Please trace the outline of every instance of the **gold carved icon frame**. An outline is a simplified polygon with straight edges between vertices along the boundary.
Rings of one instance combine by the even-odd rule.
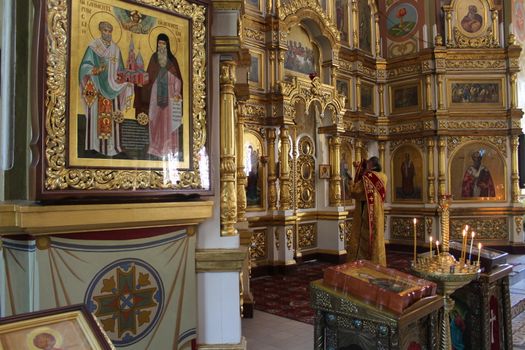
[[[95,318],[86,308],[83,304],[54,309],[46,310],[6,317],[0,320],[0,350],[15,349],[39,349],[43,346],[53,344],[50,348],[65,349],[73,348],[83,350],[106,350],[115,349]]]
[[[419,149],[412,145],[405,144],[398,147],[393,153],[391,162],[392,180],[392,194],[393,202],[416,203],[422,203],[424,196],[424,178],[425,178],[423,157]]]
[[[457,148],[451,156],[449,164],[449,193],[451,193],[454,201],[483,202],[502,202],[506,201],[507,181],[507,170],[504,158],[500,152],[494,147],[487,142],[468,142]]]
[[[447,80],[447,97],[450,109],[467,109],[471,110],[476,109],[484,110],[491,109],[503,109],[506,105],[506,91],[504,82],[504,78],[475,79],[464,77],[459,77]]]
[[[416,112],[420,111],[422,108],[422,92],[421,85],[420,81],[412,81],[401,83],[395,83],[390,86],[390,106],[392,114],[400,114]]]
[[[33,199],[44,201],[70,198],[83,200],[156,199],[169,196],[175,200],[184,196],[211,193],[207,123],[208,93],[208,3],[191,0],[133,2],[118,0],[82,0],[59,3],[49,0],[41,0],[37,11],[37,33],[34,44],[38,59],[36,73],[39,83],[34,94],[37,98],[36,108],[35,139],[32,146],[37,161],[33,167],[34,185]]]

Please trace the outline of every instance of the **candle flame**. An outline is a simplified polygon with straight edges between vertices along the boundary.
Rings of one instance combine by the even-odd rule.
[[[414,226],[417,222],[417,220],[415,217],[413,220]]]
[[[430,242],[432,242],[433,238],[434,237],[430,236]]]
[[[478,243],[478,249],[481,249],[482,245],[481,243]]]
[[[469,229],[469,225],[465,225],[465,230],[468,231]]]
[[[476,232],[472,231],[471,236],[473,239],[475,237],[475,233]]]

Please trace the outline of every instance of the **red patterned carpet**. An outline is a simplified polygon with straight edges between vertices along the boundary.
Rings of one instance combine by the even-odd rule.
[[[306,323],[313,324],[314,312],[309,305],[309,282],[322,278],[324,269],[332,264],[329,263],[316,261],[310,261],[297,266],[297,271],[292,275],[277,275],[254,278],[251,281],[250,287],[253,294],[255,303],[254,308],[258,310]],[[394,268],[407,273],[409,270],[411,255],[408,253],[396,253],[388,252],[387,257],[388,267]]]

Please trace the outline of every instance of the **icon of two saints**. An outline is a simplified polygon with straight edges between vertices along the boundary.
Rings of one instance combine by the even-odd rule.
[[[113,39],[114,25],[107,21],[99,21],[98,26],[100,36],[92,40],[87,46],[79,68],[79,80],[86,120],[84,149],[110,157],[117,156],[125,152],[122,143],[121,124],[124,120],[124,111],[129,110],[133,103],[136,121],[139,125],[146,126],[149,134],[145,152],[153,159],[163,159],[177,156],[180,151],[179,129],[182,123],[182,92],[183,83],[179,65],[170,47],[170,38],[163,32],[156,37],[156,47],[145,70],[140,50],[136,54],[132,38],[129,47],[128,56],[125,65],[120,47]],[[130,20],[121,23],[123,28],[134,33],[145,34],[152,28],[154,23],[153,17],[141,15],[138,11],[126,11]]]

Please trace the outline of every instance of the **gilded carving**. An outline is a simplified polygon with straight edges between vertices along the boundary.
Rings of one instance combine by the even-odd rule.
[[[425,150],[425,143],[424,139],[420,138],[416,138],[418,139],[408,139],[392,140],[390,143],[390,153],[394,153],[392,152],[397,148],[402,145],[409,144],[416,146],[423,151]]]
[[[447,138],[448,148],[448,153],[451,155],[455,148],[464,143],[470,141],[484,141],[489,143],[499,150],[506,158],[507,154],[506,136],[452,136]]]
[[[433,228],[432,229],[433,222],[433,218],[431,217],[425,217],[425,221],[426,231],[428,237],[432,236],[432,232]]]
[[[476,232],[476,237],[480,239],[491,239],[504,240],[508,239],[508,222],[506,217],[479,217],[463,218],[451,218],[450,222],[451,224],[451,238],[458,239],[462,239],[462,230],[467,223],[471,229]]]
[[[391,219],[391,232],[393,238],[399,238],[403,239],[412,238],[414,234],[413,217],[395,217],[394,215]],[[423,220],[419,219],[416,224],[416,234],[418,239],[423,239],[425,231],[425,223]]]
[[[205,48],[206,30],[206,7],[188,3],[183,0],[152,0],[147,3],[158,8],[174,11],[191,19],[193,24],[192,80],[194,81],[193,88],[192,124],[193,128],[191,157],[194,161],[194,170],[180,171],[177,182],[166,181],[165,173],[154,170],[75,169],[66,168],[66,114],[66,81],[68,77],[67,71],[69,55],[67,48],[69,44],[69,34],[65,28],[69,28],[68,1],[50,0],[47,7],[48,34],[45,40],[47,44],[46,61],[47,66],[45,102],[49,118],[46,124],[46,138],[45,142],[47,162],[46,176],[44,186],[46,190],[68,189],[95,190],[170,189],[198,189],[202,187],[199,165],[199,153],[205,145],[207,133],[206,112],[206,94],[207,52]]]
[[[439,123],[439,128],[442,129],[485,129],[483,130],[489,129],[493,129],[506,130],[508,127],[508,122],[504,121],[489,121],[467,120],[451,120],[447,121],[442,119]]]
[[[421,131],[423,130],[421,122],[416,122],[412,123],[405,123],[389,127],[389,134],[410,133]]]
[[[300,154],[297,160],[296,178],[297,194],[297,207],[303,209],[315,207],[315,160],[311,154]],[[301,150],[310,139],[304,136],[300,141],[299,149]]]
[[[276,135],[276,131],[273,127],[266,130],[267,141],[268,147],[268,209],[273,210],[277,209],[277,204],[276,167],[276,158],[275,156],[276,152],[275,145]]]
[[[339,222],[338,229],[339,227],[339,238],[341,242],[344,242],[346,235],[345,228],[346,230],[345,222]]]
[[[290,175],[289,156],[290,149],[289,130],[285,127],[281,125],[280,134],[281,147],[280,158],[280,179],[280,210],[286,210],[290,209],[292,188],[291,187]]]
[[[345,229],[346,234],[345,247],[348,247],[349,245],[352,228],[353,218],[350,218],[344,221]]]
[[[255,230],[251,236],[250,247],[250,257],[252,261],[266,259],[268,255],[267,252],[267,247],[266,230]]]
[[[260,31],[245,27],[244,33],[246,38],[249,39],[260,42],[264,42],[265,37],[265,33]]]
[[[454,37],[455,45],[451,42],[447,42],[447,47],[470,48],[497,48],[499,45],[496,39],[495,41],[492,33],[492,29],[489,29],[486,34],[486,35],[479,37],[474,38],[468,37],[464,35],[456,28],[454,28]]]
[[[521,235],[520,234],[523,230],[523,218],[522,216],[518,216],[514,218],[515,222],[515,231],[517,235]]]
[[[234,157],[227,157],[221,156],[221,164],[220,168],[221,174],[221,196],[220,200],[221,212],[221,235],[231,236],[236,234],[237,232],[233,226],[237,221],[237,204],[236,195],[237,195],[235,183],[236,162]]]
[[[405,75],[410,75],[417,74],[421,72],[421,67],[417,65],[413,64],[414,65],[406,65],[392,69],[388,70],[388,77],[390,78],[394,78]]]
[[[220,135],[220,161],[220,205],[221,227],[221,235],[226,236],[236,235],[237,231],[234,226],[237,221],[237,214],[236,161],[235,150],[236,146],[235,131],[235,112],[234,105],[235,101],[234,90],[234,85],[236,80],[235,73],[236,64],[232,61],[225,61],[221,63],[220,70],[221,73],[219,78],[221,83],[220,96]]]
[[[372,79],[375,79],[377,75],[376,74],[376,70],[370,68],[364,65],[362,62],[358,61],[357,64],[357,71],[362,75],[368,77]]]
[[[322,8],[317,0],[290,0],[280,6],[278,15],[280,20],[285,20],[288,16],[292,15],[296,15],[300,9],[308,9],[319,16],[318,18],[310,18],[318,22],[320,28],[326,28],[332,37],[337,41],[339,41],[340,37],[339,31],[334,24],[330,19]]]
[[[288,250],[292,250],[293,246],[293,229],[291,228],[287,228],[286,231],[286,245]]]
[[[314,223],[309,223],[307,224],[302,224],[298,226],[299,233],[298,237],[299,241],[298,243],[300,249],[304,249],[313,248],[317,246],[317,225]]]
[[[255,104],[247,103],[245,106],[245,117],[254,117],[258,119],[263,118],[266,116],[266,109],[264,105],[262,104]]]
[[[494,60],[472,59],[465,59],[461,60],[446,60],[446,68],[452,70],[456,70],[478,69],[482,70],[493,69],[502,69],[506,68],[506,63],[502,60]]]

